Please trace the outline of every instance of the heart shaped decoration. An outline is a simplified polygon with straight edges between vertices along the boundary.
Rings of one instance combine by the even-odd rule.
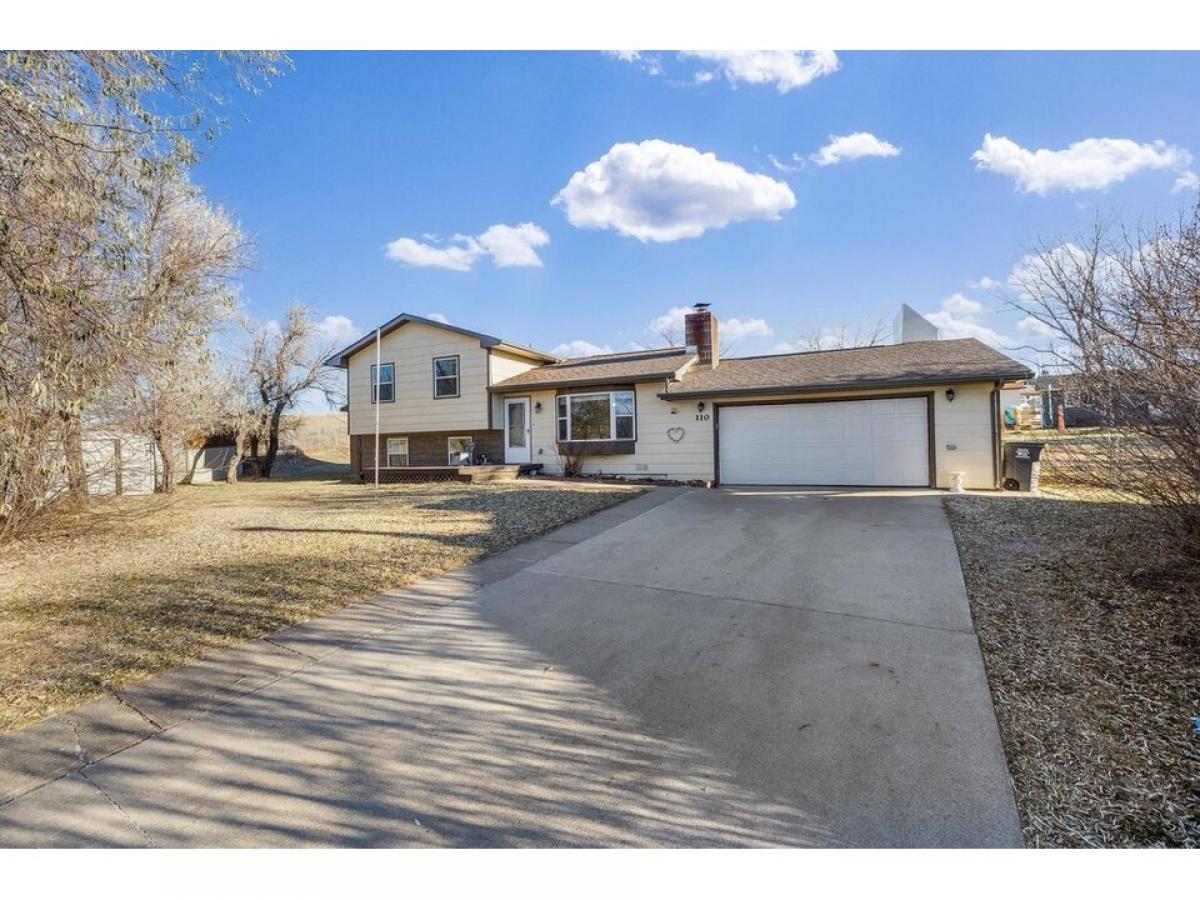
[[[676,443],[681,441],[685,435],[685,429],[677,426],[676,427],[672,427],[667,430],[667,435],[670,440]]]

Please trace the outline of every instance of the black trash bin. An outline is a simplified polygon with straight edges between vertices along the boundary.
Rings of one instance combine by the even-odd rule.
[[[1038,490],[1040,470],[1040,456],[1045,444],[1038,442],[1011,442],[1004,445],[1003,487],[1007,490],[1012,490],[1029,492]]]

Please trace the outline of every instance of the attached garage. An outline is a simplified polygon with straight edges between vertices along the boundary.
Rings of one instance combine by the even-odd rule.
[[[934,483],[931,449],[929,394],[911,396],[829,401],[783,402],[720,405],[717,410],[718,478],[724,484],[851,486],[928,486]]]

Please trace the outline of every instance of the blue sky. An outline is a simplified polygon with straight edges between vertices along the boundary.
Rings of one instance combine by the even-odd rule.
[[[731,343],[740,355],[786,350],[800,335],[891,317],[902,301],[937,318],[945,336],[975,333],[1002,345],[1037,343],[1039,337],[1003,306],[1000,285],[1037,238],[1067,238],[1097,215],[1130,221],[1173,215],[1196,198],[1193,153],[1200,154],[1200,118],[1194,113],[1200,54],[802,52],[794,56],[697,58],[666,52],[618,56],[592,53],[294,53],[295,69],[260,96],[236,100],[234,129],[220,138],[193,176],[258,242],[256,267],[244,279],[245,308],[259,321],[277,317],[288,300],[308,303],[327,322],[330,333],[347,339],[403,311],[444,316],[453,323],[547,349],[579,341],[617,351],[658,342],[649,324],[670,311],[703,299],[742,336]],[[826,151],[824,166],[814,158],[833,136],[851,137]]]

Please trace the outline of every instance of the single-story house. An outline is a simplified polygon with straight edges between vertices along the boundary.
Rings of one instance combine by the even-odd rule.
[[[327,364],[346,369],[352,470],[372,475],[378,421],[380,477],[414,467],[451,467],[474,463],[505,463],[561,473],[565,456],[584,453],[584,472],[609,476],[745,484],[949,487],[957,471],[968,488],[995,488],[999,482],[1000,390],[1032,376],[1027,367],[974,339],[936,340],[930,323],[899,317],[919,327],[899,329],[894,344],[861,348],[720,359],[718,319],[705,304],[697,304],[684,321],[686,346],[566,359],[495,337],[408,314],[399,315],[333,356]]]

